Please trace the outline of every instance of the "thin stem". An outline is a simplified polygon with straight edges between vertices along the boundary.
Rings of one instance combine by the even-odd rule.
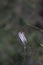
[[[25,65],[26,57],[26,46],[24,46],[24,56],[23,65]]]

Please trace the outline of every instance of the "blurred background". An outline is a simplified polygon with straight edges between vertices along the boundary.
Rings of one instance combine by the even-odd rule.
[[[43,0],[0,0],[0,65],[43,65]],[[24,32],[27,40],[26,47],[26,49],[24,49],[24,46],[20,39],[19,40],[18,33],[20,32],[22,32],[20,31]]]

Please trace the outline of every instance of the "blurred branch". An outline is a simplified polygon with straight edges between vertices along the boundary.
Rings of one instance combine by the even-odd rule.
[[[28,26],[39,31],[39,32],[43,33],[43,30],[35,26],[30,24],[25,24]]]

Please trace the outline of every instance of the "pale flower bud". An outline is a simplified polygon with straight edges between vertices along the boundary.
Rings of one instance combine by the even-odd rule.
[[[18,35],[24,46],[26,44],[27,40],[23,32],[19,32]]]

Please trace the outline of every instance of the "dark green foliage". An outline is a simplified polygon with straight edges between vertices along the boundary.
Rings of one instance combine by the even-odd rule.
[[[19,25],[23,26],[26,25],[26,24],[23,19],[24,18],[20,18],[19,21]]]
[[[19,53],[18,53],[12,57],[12,59],[16,65],[21,65],[23,60],[23,56]]]
[[[29,30],[27,29],[28,25],[27,27],[26,22],[28,24],[30,20],[31,23],[30,18],[31,20],[35,18],[33,17],[35,16],[29,17],[28,16],[30,16],[30,14],[27,13],[27,9],[29,11],[31,11],[28,13],[31,13],[31,16],[32,15],[34,14],[32,13],[35,6],[33,6],[38,4],[34,3],[30,0],[25,0],[25,2],[26,4],[23,4],[24,5],[25,5],[25,10],[26,8],[25,14],[22,15],[26,15],[25,16],[23,16],[20,14],[21,15],[19,18],[19,14],[15,12],[15,10],[17,5],[16,4],[21,3],[20,5],[22,9],[22,6],[23,1],[22,2],[22,3],[21,2],[21,0],[17,1],[18,0],[8,0],[8,2],[7,4],[7,0],[0,0],[0,65],[24,65],[24,64],[23,60],[24,62],[24,57],[26,61],[26,64],[28,65],[28,64],[31,63],[30,56],[32,58],[34,59],[32,60],[38,61],[36,62],[43,60],[43,47],[40,46],[40,42],[41,43],[39,39],[38,38],[36,31],[29,27],[29,28],[32,32],[30,33],[26,30]],[[23,30],[25,34],[27,38],[27,46],[26,44],[27,48],[26,50],[24,54],[24,48],[22,47],[24,47],[19,40],[18,37],[17,33],[18,33],[20,27],[21,32],[22,30],[21,28],[23,27]],[[35,25],[40,28],[41,27],[38,23],[38,25]],[[4,6],[4,2],[6,2],[6,6]],[[25,57],[25,53],[26,53],[26,59]],[[28,60],[27,57],[28,57],[30,59]],[[29,63],[29,60],[30,60],[30,62]],[[28,14],[29,15],[27,16],[27,15]],[[26,16],[26,18],[24,17]],[[27,64],[27,60],[28,62]],[[34,65],[34,63],[32,64]]]

